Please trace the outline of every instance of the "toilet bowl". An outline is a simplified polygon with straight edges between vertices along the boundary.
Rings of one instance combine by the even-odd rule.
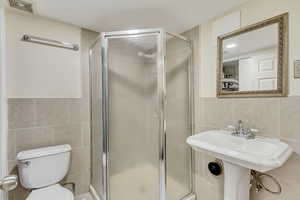
[[[32,190],[32,191],[26,199],[27,200],[73,200],[74,196],[72,192],[59,184],[59,183],[67,174],[69,169],[71,152],[71,145],[58,145],[60,146],[55,146],[43,148],[28,150],[17,153],[18,168],[20,179],[21,184],[24,188]]]

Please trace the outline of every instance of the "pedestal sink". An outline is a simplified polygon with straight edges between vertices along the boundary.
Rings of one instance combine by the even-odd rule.
[[[230,131],[217,130],[200,133],[189,137],[188,136],[187,143],[195,150],[207,153],[223,161],[225,181],[224,186],[224,200],[249,200],[250,178],[250,169],[261,172],[266,172],[282,166],[286,162],[293,152],[289,145],[277,139],[273,139],[258,137],[254,139],[248,139],[241,137],[233,136]]]

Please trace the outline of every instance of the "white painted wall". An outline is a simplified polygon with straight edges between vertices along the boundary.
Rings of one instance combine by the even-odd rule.
[[[80,56],[80,51],[75,51],[25,42],[20,40],[24,33],[71,43],[80,44],[80,28],[29,14],[7,10],[6,19],[7,41],[7,52],[6,56],[7,64],[7,90],[9,98],[81,98],[81,79]]]
[[[300,60],[300,25],[300,0],[251,0],[244,4],[240,7],[231,12],[241,11],[241,26],[243,27],[287,12],[289,12],[289,75],[289,96],[296,96],[300,95],[300,79],[294,79],[293,74],[293,65],[295,60]],[[200,66],[200,93],[201,97],[216,97],[216,80],[217,58],[217,48],[212,44],[214,44],[212,36],[213,35],[212,26],[216,19],[202,25],[201,24],[200,43],[200,59],[201,57]]]
[[[240,17],[240,11],[237,11],[230,14],[218,19],[213,22],[212,26],[213,41],[213,45],[216,46],[217,44],[218,35],[219,36],[233,31],[239,29],[241,24]]]

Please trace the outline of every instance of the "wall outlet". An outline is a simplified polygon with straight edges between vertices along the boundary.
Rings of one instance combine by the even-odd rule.
[[[300,60],[296,60],[294,63],[294,78],[300,78]]]

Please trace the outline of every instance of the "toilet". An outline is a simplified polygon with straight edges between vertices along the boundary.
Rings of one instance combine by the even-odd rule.
[[[71,146],[66,144],[66,145],[53,146],[44,148],[33,149],[20,152],[17,154],[18,168],[20,179],[21,184],[24,188],[32,190],[26,200],[74,200],[74,196],[72,192],[59,184],[59,183],[67,174],[69,169],[71,152]]]

